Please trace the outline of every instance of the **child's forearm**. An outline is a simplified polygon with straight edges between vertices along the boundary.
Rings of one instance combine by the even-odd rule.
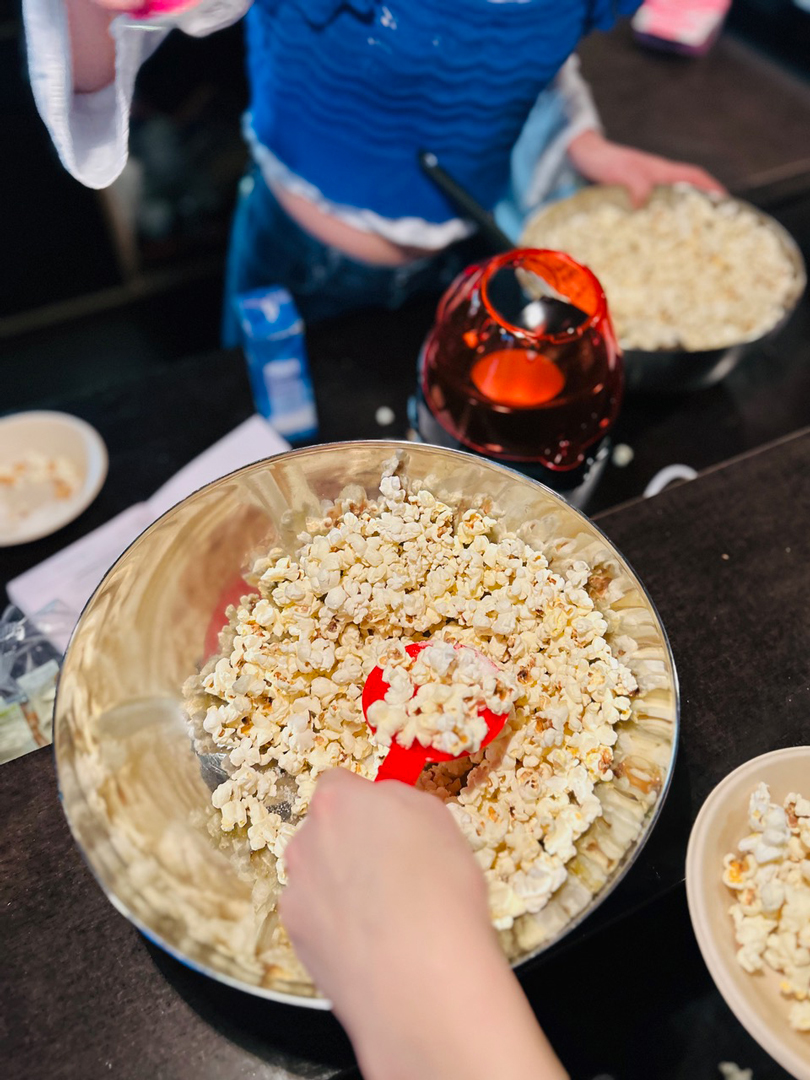
[[[365,1080],[443,1080],[456,1074],[470,1080],[565,1080],[566,1072],[549,1045],[519,985],[495,942],[483,943],[470,936],[469,947],[452,956],[426,956],[417,985],[408,970],[392,972],[390,985],[380,988],[347,1024]]]
[[[285,849],[288,882],[280,901],[280,915],[302,963],[308,968],[349,1034],[365,1080],[445,1080],[457,1076],[475,1080],[564,1080],[565,1072],[549,1046],[520,987],[505,958],[490,921],[486,881],[449,810],[438,799],[393,780],[374,784],[338,767],[320,777],[305,822]]]
[[[74,91],[78,93],[89,93],[100,90],[115,80],[115,44],[110,32],[110,24],[118,12],[98,5],[94,0],[65,0],[70,36]]]

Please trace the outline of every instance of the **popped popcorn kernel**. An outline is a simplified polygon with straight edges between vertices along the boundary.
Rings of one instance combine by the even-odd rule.
[[[513,677],[472,649],[437,639],[411,657],[402,644],[387,656],[382,676],[388,688],[383,698],[369,706],[368,721],[375,728],[376,742],[389,747],[394,738],[406,748],[415,743],[454,755],[478,751],[488,733],[487,723],[480,713],[484,708],[498,715],[509,714],[517,693],[517,683]]]
[[[0,526],[8,530],[13,530],[46,505],[71,500],[82,487],[82,479],[74,463],[64,455],[51,456],[37,451],[25,451],[16,460],[0,460]]]
[[[788,1014],[788,1022],[796,1031],[810,1031],[810,872],[810,839],[807,823],[810,818],[810,801],[794,793],[788,794],[782,807],[772,802],[768,786],[760,782],[751,794],[749,802],[749,834],[738,843],[739,854],[727,854],[724,859],[723,882],[736,893],[736,902],[728,909],[734,924],[738,963],[749,973],[759,972],[767,967],[783,974],[778,987],[784,996],[794,1000]]]

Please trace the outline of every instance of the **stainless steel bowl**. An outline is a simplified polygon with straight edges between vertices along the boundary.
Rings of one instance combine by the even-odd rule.
[[[255,915],[244,865],[221,849],[207,826],[211,792],[202,777],[181,709],[181,685],[203,662],[205,632],[223,588],[251,563],[253,553],[277,545],[292,551],[306,519],[349,485],[361,485],[375,497],[384,462],[397,452],[409,477],[429,481],[432,491],[455,506],[486,494],[502,514],[503,525],[538,543],[566,539],[555,547],[557,560],[585,556],[622,597],[615,605],[616,634],[629,634],[640,646],[633,664],[644,690],[634,702],[634,718],[621,726],[616,752],[621,778],[597,788],[605,813],[581,839],[569,879],[539,916],[523,916],[501,940],[514,965],[523,963],[565,935],[601,903],[631,865],[657,818],[671,775],[678,730],[678,694],[674,664],[663,627],[649,597],[624,560],[600,531],[552,491],[510,470],[460,452],[411,443],[359,442],[302,449],[250,465],[194,493],[145,531],[111,568],[85,609],[67,650],[55,708],[55,744],[59,785],[68,823],[96,878],[115,907],[151,939],[185,963],[225,983],[268,998],[309,1007],[329,1007],[306,980],[294,981],[257,958],[268,921]]]
[[[714,385],[727,376],[747,355],[767,342],[785,325],[799,302],[807,283],[806,271],[802,254],[790,234],[775,220],[751,204],[738,199],[726,197],[715,200],[745,207],[774,233],[794,271],[793,287],[785,300],[783,315],[765,334],[726,347],[700,351],[681,349],[664,349],[649,351],[625,348],[624,357],[627,390],[631,392],[672,393],[695,391]],[[544,234],[547,229],[561,225],[577,214],[590,211],[606,203],[630,210],[631,203],[625,187],[595,185],[581,190],[574,195],[543,208],[527,222],[520,243],[532,246],[545,246]],[[657,189],[663,197],[676,202],[681,193],[677,187]]]

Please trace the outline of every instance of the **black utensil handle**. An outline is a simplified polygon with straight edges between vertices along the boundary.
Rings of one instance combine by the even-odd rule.
[[[436,155],[428,151],[420,151],[418,158],[421,167],[426,174],[445,195],[458,212],[464,217],[474,221],[478,227],[480,235],[495,252],[511,251],[516,247],[508,236],[498,227],[492,215],[481,206],[440,164]]]
[[[772,169],[758,175],[751,181],[736,186],[729,191],[732,196],[748,201],[765,211],[806,197],[810,189],[810,158],[788,166]]]

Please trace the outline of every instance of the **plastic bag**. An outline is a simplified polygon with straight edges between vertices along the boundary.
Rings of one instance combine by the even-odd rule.
[[[68,636],[76,621],[76,614],[58,601],[30,618],[13,606],[7,607],[0,619],[0,763],[13,759],[40,747],[48,745],[52,740],[52,724],[56,687],[62,656],[49,639]]]

